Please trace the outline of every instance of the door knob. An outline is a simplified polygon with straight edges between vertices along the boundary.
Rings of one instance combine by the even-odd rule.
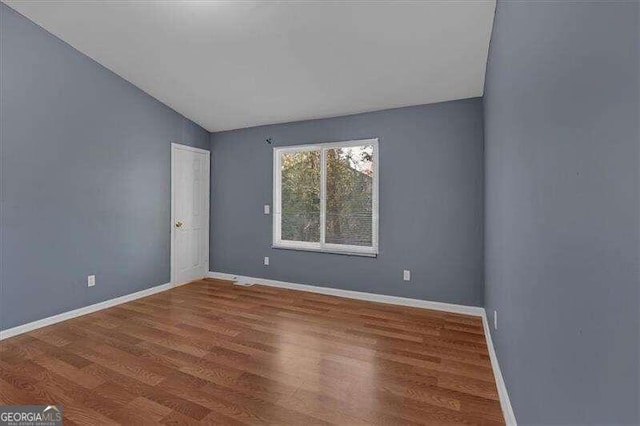
[[[178,221],[176,221],[175,226],[178,228],[182,227],[183,223],[184,222]]]

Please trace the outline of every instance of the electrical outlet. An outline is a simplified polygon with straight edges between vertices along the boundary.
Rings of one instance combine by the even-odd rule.
[[[403,273],[403,280],[406,281],[410,281],[411,277],[411,271],[409,270],[404,270]]]
[[[270,206],[269,204],[265,204],[264,207],[264,213],[265,215],[269,215],[270,213]]]
[[[498,325],[497,310],[494,310],[494,329],[496,330],[498,329]]]
[[[267,266],[269,265],[269,257],[264,257],[264,265]]]
[[[87,279],[87,283],[88,287],[96,286],[95,285],[95,275],[89,275]]]

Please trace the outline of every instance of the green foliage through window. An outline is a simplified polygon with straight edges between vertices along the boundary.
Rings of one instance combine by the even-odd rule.
[[[281,231],[283,240],[311,242],[320,242],[320,194],[321,186],[320,179],[321,175],[320,166],[320,151],[286,153],[282,155],[281,163],[282,171],[281,189],[282,217]]]
[[[281,232],[280,239],[285,241],[308,242],[368,247],[373,247],[373,219],[374,209],[373,200],[374,184],[373,145],[361,145],[310,150],[306,151],[296,150],[282,152],[279,159],[280,169]],[[321,198],[323,155],[325,170],[325,189],[324,206]],[[324,242],[322,241],[321,224],[321,214],[323,207],[325,212]]]
[[[330,149],[326,151],[326,232],[325,239],[326,243],[365,246],[372,246],[372,195],[373,191],[372,166],[372,146]]]

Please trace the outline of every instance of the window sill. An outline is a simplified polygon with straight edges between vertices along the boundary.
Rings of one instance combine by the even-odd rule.
[[[315,248],[311,248],[294,246],[282,245],[272,245],[272,249],[284,250],[301,251],[340,255],[365,257],[376,258],[378,255],[378,253],[368,252],[363,252],[344,250],[338,250]]]

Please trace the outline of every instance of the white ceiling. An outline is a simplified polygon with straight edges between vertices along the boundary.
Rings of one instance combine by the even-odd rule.
[[[481,96],[496,0],[438,1],[284,1],[110,0],[2,0],[7,4],[85,54],[210,131],[226,130],[265,124],[334,116],[404,106]]]

